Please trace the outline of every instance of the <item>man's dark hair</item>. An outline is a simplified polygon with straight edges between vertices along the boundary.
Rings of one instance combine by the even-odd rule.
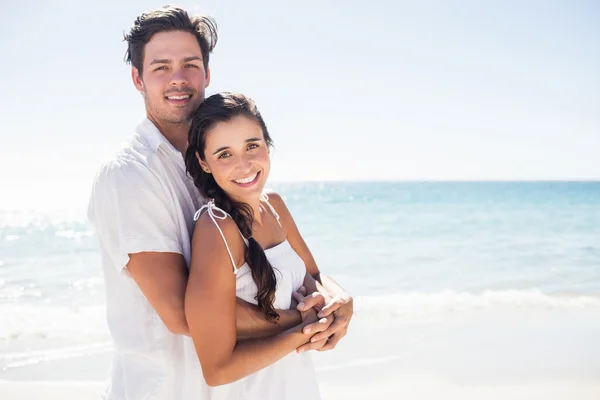
[[[127,50],[125,56],[125,61],[135,67],[141,76],[143,64],[145,45],[149,42],[154,34],[161,32],[180,31],[189,32],[195,36],[199,44],[202,54],[203,62],[205,69],[208,67],[209,55],[216,45],[218,37],[216,23],[211,17],[199,15],[190,17],[184,9],[176,6],[166,5],[161,8],[143,13],[136,19],[134,24],[129,33],[124,35],[124,39],[128,44]]]

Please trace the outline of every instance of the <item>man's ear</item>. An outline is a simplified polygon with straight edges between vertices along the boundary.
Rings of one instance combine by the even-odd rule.
[[[201,159],[198,152],[195,153],[195,154],[198,161],[201,167],[204,171],[205,172],[210,174],[211,173],[210,169],[206,163]]]
[[[136,89],[140,92],[144,92],[144,87],[142,78],[137,68],[136,67],[132,67],[131,72],[132,80]]]
[[[211,75],[210,71],[210,67],[207,67],[206,69],[205,84],[205,88],[209,87]]]

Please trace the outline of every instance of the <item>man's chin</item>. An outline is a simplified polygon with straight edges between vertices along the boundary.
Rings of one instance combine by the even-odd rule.
[[[183,113],[179,115],[170,115],[164,118],[163,120],[168,123],[176,125],[177,124],[189,124],[191,120],[193,113],[191,112],[186,112],[188,113]]]

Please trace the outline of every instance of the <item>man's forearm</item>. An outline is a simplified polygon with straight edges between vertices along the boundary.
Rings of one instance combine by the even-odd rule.
[[[302,321],[299,311],[295,310],[277,310],[280,317],[278,321],[274,323],[267,321],[263,312],[256,306],[237,298],[236,315],[237,339],[257,338],[275,335],[283,332],[295,326],[299,325]]]

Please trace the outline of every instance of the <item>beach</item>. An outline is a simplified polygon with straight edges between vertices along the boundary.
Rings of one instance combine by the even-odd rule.
[[[359,298],[351,332],[333,352],[313,353],[323,399],[397,399],[434,399],[442,397],[452,399],[522,399],[591,400],[600,398],[600,352],[597,346],[591,346],[600,333],[600,301],[582,297],[576,300],[570,299],[560,304],[511,304],[498,300],[476,310],[466,308],[458,302],[446,302],[448,308],[443,311],[432,310],[419,316],[396,316],[378,323],[369,317],[379,306]],[[98,398],[103,389],[110,358],[110,349],[101,353],[42,362],[3,371],[4,380],[0,384],[0,399],[77,399]]]
[[[334,351],[312,354],[324,399],[487,399],[594,400],[600,398],[600,279],[600,183],[400,184],[388,183],[316,184],[282,185],[275,188],[283,194],[321,269],[332,276],[355,297],[355,313],[348,334]],[[99,399],[108,375],[112,346],[104,315],[104,286],[95,239],[82,214],[74,211],[42,214],[15,210],[0,212],[0,399]]]
[[[368,398],[386,400],[399,398],[425,400],[435,400],[441,398],[452,400],[476,400],[484,398],[491,400],[528,400],[535,399],[556,400],[571,399],[592,400],[600,397],[600,385],[596,383],[578,384],[570,382],[564,383],[560,382],[524,384],[511,386],[502,386],[484,385],[478,386],[454,385],[418,377],[406,376],[395,378],[393,382],[386,380],[372,382],[372,385],[322,385],[322,395],[324,400],[345,399],[351,400]],[[87,399],[98,399],[104,384],[96,382],[2,382],[0,386],[0,395],[4,399],[76,400]]]

